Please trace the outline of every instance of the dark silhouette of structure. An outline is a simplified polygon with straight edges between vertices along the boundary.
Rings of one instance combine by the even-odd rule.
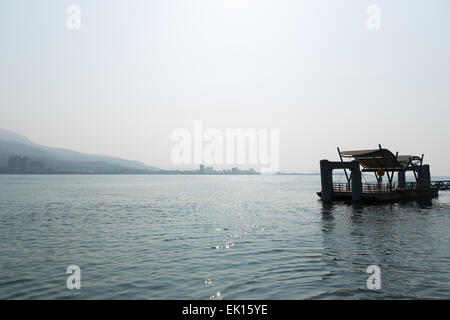
[[[344,200],[356,202],[365,201],[376,201],[407,200],[423,198],[432,198],[437,196],[439,190],[448,190],[450,187],[450,182],[442,181],[431,181],[430,170],[430,166],[423,163],[423,156],[398,155],[398,152],[394,155],[390,150],[384,149],[379,144],[379,149],[346,151],[341,152],[337,147],[340,160],[335,162],[324,160],[320,160],[321,182],[321,191],[317,193],[325,203],[336,200]],[[347,182],[345,183],[333,183],[333,177],[332,172],[337,169],[343,169]],[[377,183],[362,183],[362,172],[369,172],[374,173]],[[414,174],[415,182],[406,182],[406,172],[411,172]],[[383,183],[383,175],[387,176],[387,183]],[[394,181],[394,176],[397,172],[397,185]],[[345,158],[353,160],[349,161],[344,161]]]

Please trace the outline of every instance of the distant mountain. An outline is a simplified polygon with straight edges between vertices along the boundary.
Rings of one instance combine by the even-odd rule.
[[[74,151],[58,148],[43,146],[35,143],[26,137],[0,128],[0,167],[6,167],[9,157],[14,156],[26,157],[35,160],[44,161],[47,167],[62,171],[81,172],[132,172],[137,170],[142,171],[157,171],[160,169],[150,166],[148,166],[141,162],[123,159],[104,155],[86,154]]]
[[[7,130],[3,129],[0,128],[0,140],[6,141],[10,141],[17,142],[25,144],[33,145],[34,143],[24,136],[12,132]]]

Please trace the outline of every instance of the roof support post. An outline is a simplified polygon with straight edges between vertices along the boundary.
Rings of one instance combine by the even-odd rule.
[[[390,190],[392,193],[392,183],[394,176],[395,172],[395,168],[398,160],[398,153],[397,151],[394,159],[394,162],[391,175],[390,179],[389,179],[390,183]],[[388,174],[388,179],[389,177],[389,176]]]
[[[361,200],[362,186],[362,179],[360,167],[360,164],[358,160],[355,160],[351,162],[352,166],[352,201],[355,202],[360,202]]]
[[[405,171],[401,170],[399,171],[398,172],[398,187],[401,189],[405,189],[406,187],[406,178]]]
[[[407,167],[408,168],[410,164],[416,181],[417,184],[418,182],[418,178],[413,162],[412,164],[412,159],[410,156],[409,161]]]
[[[379,148],[381,153],[384,165],[384,170],[386,173],[388,178],[390,191],[392,191],[392,183],[390,175],[389,177],[389,172],[387,168],[386,157],[385,159],[384,153],[382,149],[381,143],[380,145],[379,143]]]
[[[380,184],[380,180],[377,174],[378,173],[374,171],[374,174],[378,184],[379,182]]]
[[[342,155],[338,146],[337,149],[341,162],[344,162],[342,156]],[[350,183],[350,179],[347,173],[347,171],[345,168],[344,170],[347,181],[347,183]]]

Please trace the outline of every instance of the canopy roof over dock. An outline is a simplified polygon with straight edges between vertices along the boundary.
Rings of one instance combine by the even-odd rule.
[[[340,156],[346,158],[353,158],[359,161],[362,166],[368,171],[372,171],[381,169],[388,170],[398,170],[405,169],[411,166],[420,164],[422,160],[422,157],[410,155],[398,155],[398,152],[394,155],[390,150],[382,148],[377,149],[345,151],[340,152]]]
[[[389,150],[381,147],[381,143],[378,149],[376,149],[345,151],[341,152],[339,148],[337,148],[341,162],[344,162],[344,158],[353,158],[359,161],[359,163],[363,168],[362,172],[373,172],[378,182],[382,182],[382,176],[386,173],[389,183],[390,188],[392,189],[392,183],[395,172],[400,172],[413,171],[417,183],[418,181],[418,174],[415,172],[422,169],[423,161],[423,153],[421,157],[412,155],[399,155],[397,151],[395,155]],[[348,183],[350,183],[350,178],[345,169],[344,170]]]

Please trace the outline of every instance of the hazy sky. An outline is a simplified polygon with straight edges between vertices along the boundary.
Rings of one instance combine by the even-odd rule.
[[[171,168],[171,133],[178,128],[192,129],[193,121],[200,120],[206,128],[280,129],[280,164],[282,171],[318,171],[320,158],[337,159],[335,147],[340,146],[342,150],[377,147],[378,143],[402,154],[425,154],[425,161],[431,164],[432,174],[450,174],[450,4],[449,0],[409,1],[225,0],[117,0],[27,1],[16,0],[0,2],[0,127],[25,135],[37,143],[89,153],[98,153],[138,160],[157,167]],[[381,8],[381,30],[371,30],[366,27],[366,9],[373,3]],[[81,8],[81,30],[68,30],[66,8],[73,3]]]

